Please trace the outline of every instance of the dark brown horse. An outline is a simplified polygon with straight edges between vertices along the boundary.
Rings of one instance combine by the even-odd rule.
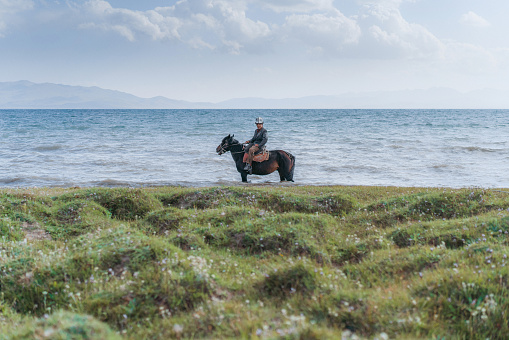
[[[265,175],[270,174],[277,170],[281,181],[293,181],[293,176],[295,164],[295,157],[291,154],[282,150],[272,150],[270,153],[269,159],[263,162],[252,162],[252,173],[258,175]],[[235,135],[227,135],[222,141],[220,145],[216,148],[216,152],[220,155],[229,151],[231,152],[234,161],[236,165],[236,167],[242,178],[242,182],[247,182],[247,178],[248,172],[244,170],[243,156],[244,154],[243,145],[233,138]]]

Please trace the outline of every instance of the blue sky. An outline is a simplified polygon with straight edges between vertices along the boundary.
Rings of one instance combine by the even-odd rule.
[[[87,86],[95,86],[127,92],[143,97],[164,96],[175,99],[215,102],[238,97],[283,98],[387,90],[424,89],[435,87],[447,87],[462,91],[490,88],[509,91],[509,1],[505,0],[335,0],[136,0],[0,0],[0,81],[25,80]]]

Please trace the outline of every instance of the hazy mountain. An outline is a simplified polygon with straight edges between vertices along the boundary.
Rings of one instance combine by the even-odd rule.
[[[350,93],[333,96],[313,96],[297,98],[275,99],[253,98],[238,98],[216,103],[191,102],[169,99],[165,97],[142,98],[123,92],[92,87],[72,86],[46,83],[42,84],[33,83],[28,81],[0,83],[0,108],[20,109],[24,108],[85,109],[99,108],[106,109],[189,109],[210,108],[233,109],[294,109],[305,108],[328,109],[396,109],[422,108],[439,109],[504,109],[509,108],[509,92],[486,89],[467,93],[462,93],[448,88],[435,88],[424,90],[390,91],[359,93]]]
[[[202,104],[169,99],[164,97],[142,98],[133,95],[118,91],[102,89],[98,87],[92,87],[72,86],[46,83],[42,84],[38,84],[27,81],[20,81],[16,82],[8,82],[0,83],[0,108],[29,108],[36,109],[40,108],[69,109],[93,109],[97,108],[104,109],[129,109],[144,108],[148,109],[163,108],[173,109],[174,108],[200,108]]]
[[[360,93],[350,93],[333,96],[313,96],[297,98],[277,99],[248,98],[234,99],[219,103],[222,108],[251,108],[255,109],[270,108],[290,109],[301,108],[332,109],[509,109],[509,92],[490,90],[483,90],[463,93],[447,88],[433,88],[426,90],[387,91]]]

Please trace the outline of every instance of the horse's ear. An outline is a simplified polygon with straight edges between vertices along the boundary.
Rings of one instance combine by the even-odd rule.
[[[229,138],[230,138],[230,134],[226,137]]]
[[[234,133],[231,137],[233,138],[234,137]]]

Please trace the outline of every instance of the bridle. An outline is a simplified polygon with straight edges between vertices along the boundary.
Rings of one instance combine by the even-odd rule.
[[[236,145],[244,145],[238,142],[233,144],[228,144],[224,145],[223,143],[218,147],[220,147],[219,150],[221,153],[219,154],[223,154],[229,151],[229,150],[226,150],[226,147],[230,147]],[[232,152],[230,151],[232,154],[237,153],[244,153],[244,151],[236,152]]]

